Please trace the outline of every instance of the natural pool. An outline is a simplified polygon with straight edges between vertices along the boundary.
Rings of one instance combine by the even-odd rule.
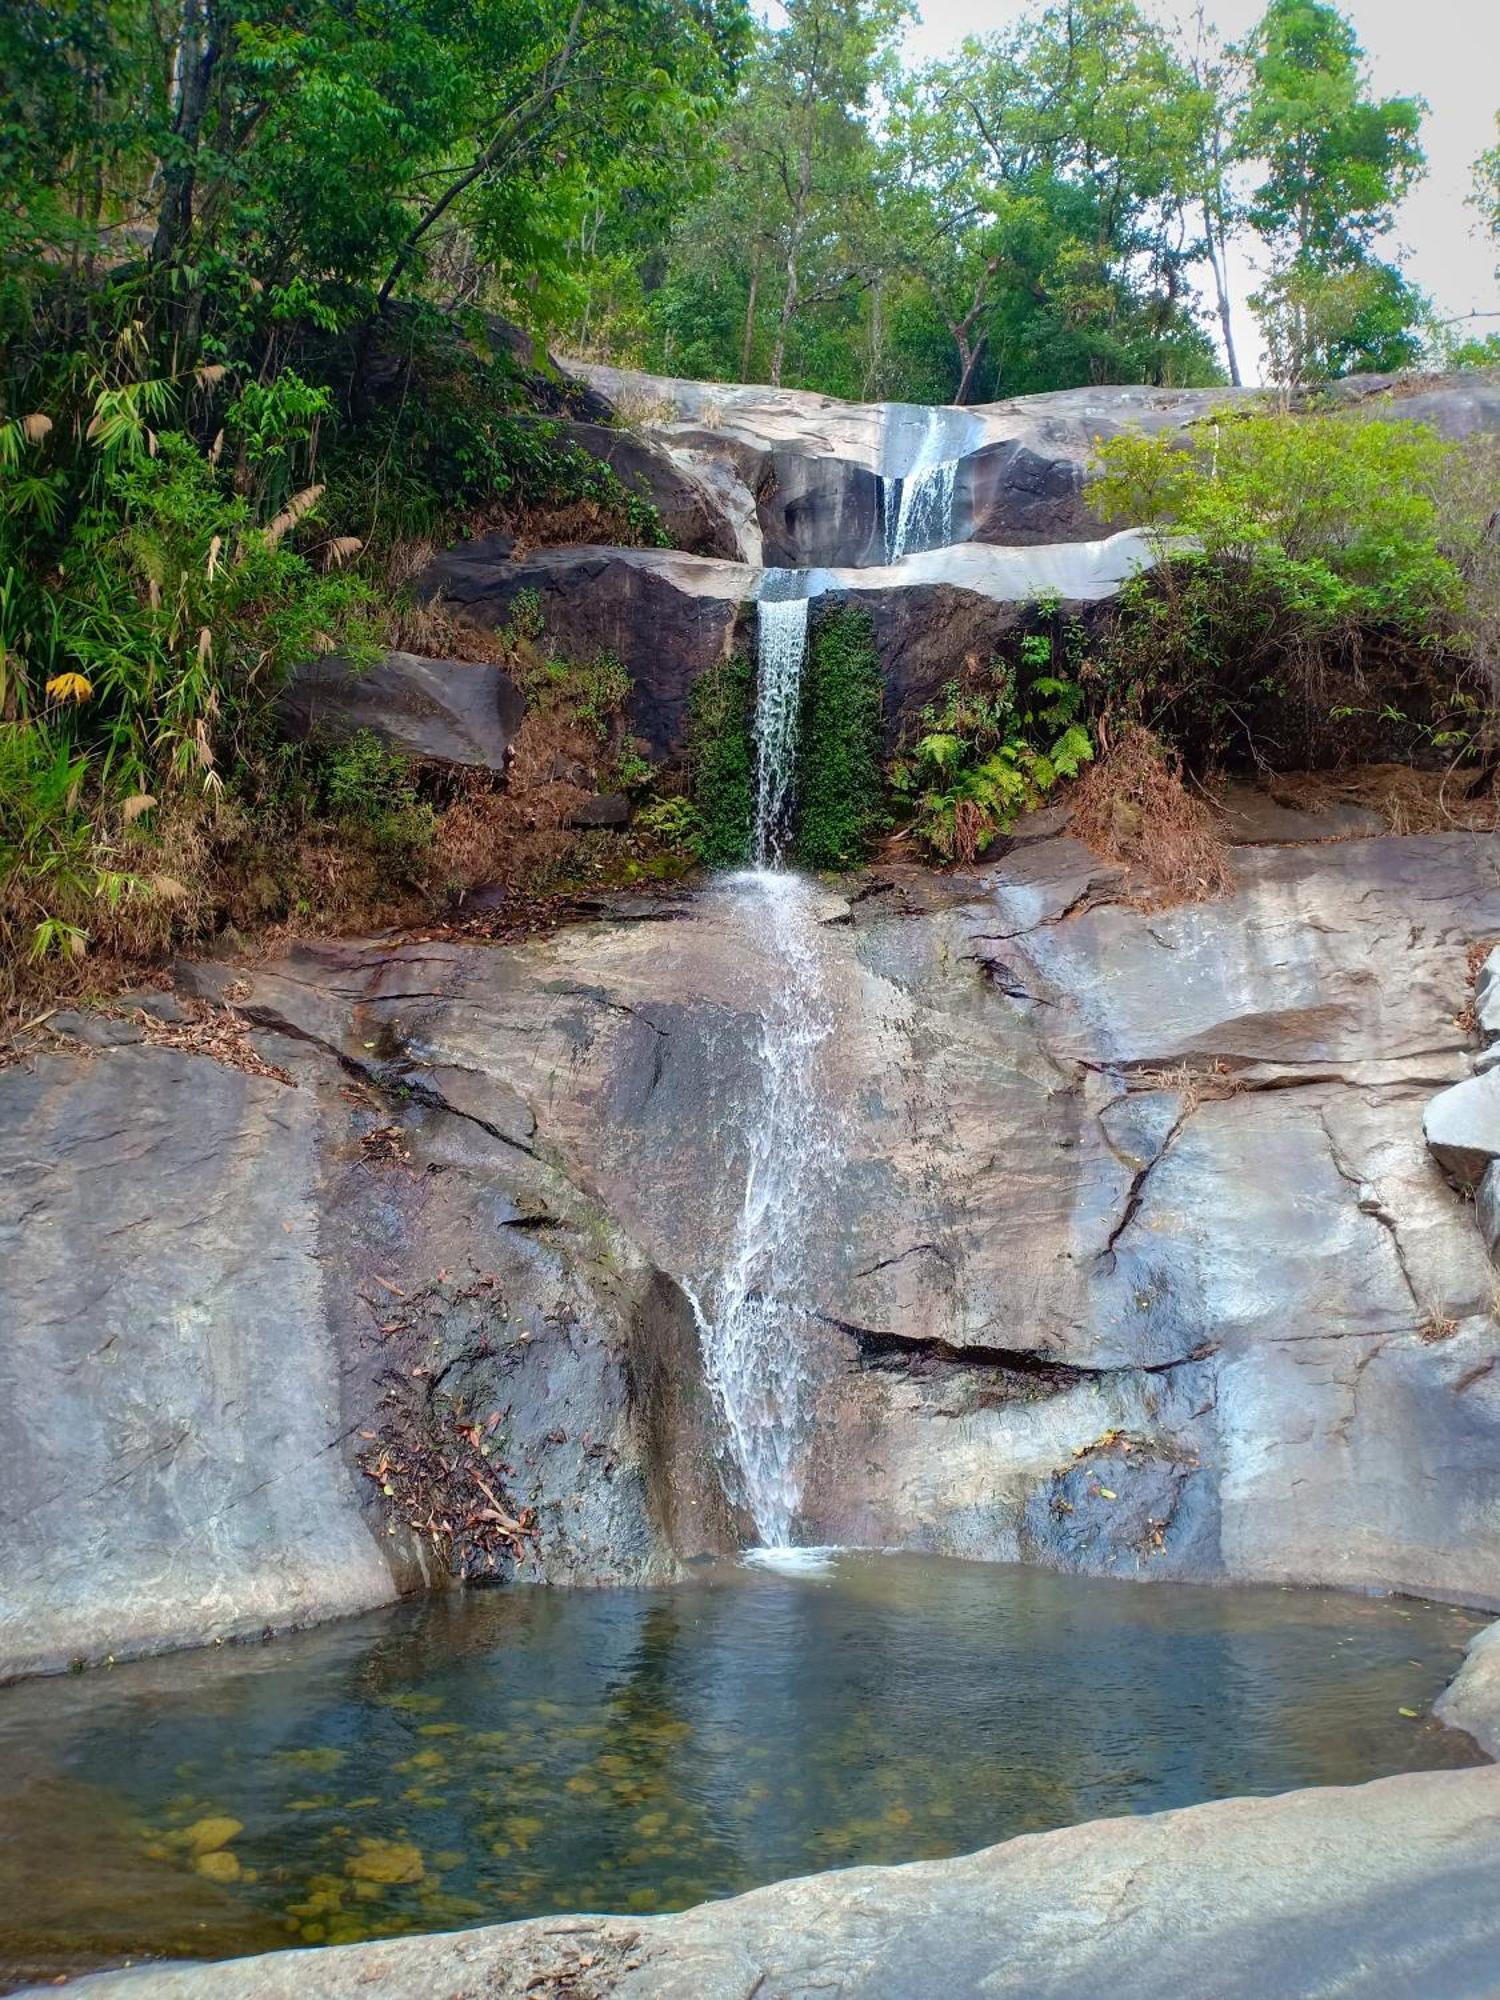
[[[1479,1761],[1471,1741],[1434,1723],[1428,1711],[1482,1617],[1448,1607],[1316,1592],[1117,1583],[931,1558],[851,1554],[802,1572],[719,1564],[670,1589],[455,1593],[264,1647],[227,1648],[0,1691],[0,1966],[10,1982],[133,1953],[219,1955],[572,1909],[665,1910],[811,1869],[949,1854],[1091,1817]]]

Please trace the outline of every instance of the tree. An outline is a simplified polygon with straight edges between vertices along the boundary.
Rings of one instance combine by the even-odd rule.
[[[1244,63],[1238,53],[1224,44],[1206,17],[1203,0],[1199,0],[1194,19],[1193,43],[1185,58],[1200,95],[1200,115],[1192,173],[1202,224],[1202,239],[1213,282],[1226,362],[1231,383],[1240,387],[1242,379],[1236,350],[1229,285],[1229,243],[1243,219],[1242,205],[1235,198],[1232,179],[1236,158],[1234,128],[1243,105]]]
[[[1322,0],[1273,0],[1247,45],[1250,87],[1236,137],[1241,155],[1260,164],[1261,178],[1248,205],[1248,219],[1272,253],[1269,281],[1252,300],[1288,383],[1370,367],[1401,366],[1417,357],[1422,301],[1394,266],[1377,260],[1373,247],[1392,228],[1396,207],[1426,167],[1419,136],[1425,105],[1415,97],[1372,98],[1363,54],[1349,21]]]
[[[781,383],[790,331],[807,287],[809,247],[848,239],[849,229],[834,226],[836,217],[869,188],[874,163],[863,117],[877,70],[905,10],[900,0],[790,0],[785,27],[767,35],[747,83],[743,107],[743,142],[754,206],[749,217],[757,247],[771,247],[780,268],[780,296],[768,374],[773,385]],[[848,258],[836,259],[831,278],[835,291],[848,279]],[[760,265],[756,262],[747,318],[753,318]]]
[[[1472,192],[1468,200],[1479,214],[1482,226],[1490,236],[1500,255],[1500,113],[1496,114],[1497,144],[1480,155],[1474,164]],[[1500,277],[1500,265],[1496,274]]]
[[[967,41],[956,60],[936,66],[917,82],[898,126],[914,180],[928,189],[937,215],[958,218],[933,268],[959,358],[961,395],[974,384],[988,348],[993,363],[1003,340],[1026,375],[1006,388],[1055,385],[1033,380],[1037,361],[1063,380],[1169,379],[1183,370],[1200,378],[1213,370],[1195,323],[1187,272],[1205,253],[1197,227],[1198,167],[1212,94],[1131,0],[1063,0],[1002,36]]]

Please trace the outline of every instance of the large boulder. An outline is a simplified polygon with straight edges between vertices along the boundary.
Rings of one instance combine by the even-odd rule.
[[[392,650],[375,663],[355,665],[342,655],[326,655],[297,666],[282,694],[279,709],[282,726],[292,736],[339,742],[366,730],[390,748],[412,758],[502,772],[525,711],[525,697],[507,673],[497,665],[428,658]]]
[[[575,421],[564,428],[568,440],[612,470],[626,491],[650,501],[656,508],[671,547],[700,555],[736,560],[749,559],[741,541],[742,519],[737,519],[732,494],[712,471],[695,466],[688,454],[670,451],[665,445],[630,429]]]
[[[422,589],[480,624],[502,627],[514,616],[519,598],[537,596],[547,643],[563,658],[586,662],[602,651],[617,656],[634,682],[629,711],[633,728],[658,755],[680,744],[691,686],[707,668],[730,653],[743,605],[755,586],[758,574],[743,565],[663,551],[585,547],[538,550],[519,562],[510,560],[508,548],[483,538],[454,546],[439,556],[422,580]]]
[[[1454,1085],[1430,1101],[1424,1116],[1424,1130],[1429,1148],[1444,1171],[1460,1186],[1475,1189],[1500,1155],[1500,1069],[1490,1069]]]
[[[562,364],[576,380],[632,416],[642,436],[697,463],[716,457],[754,498],[767,563],[783,566],[878,564],[882,560],[881,485],[911,475],[922,430],[928,431],[923,462],[956,461],[952,539],[1018,545],[1095,539],[1101,528],[1087,496],[1088,469],[1100,443],[1128,429],[1185,435],[1189,425],[1220,409],[1263,407],[1270,393],[1253,389],[1162,389],[1144,385],[1092,387],[1027,396],[970,408],[920,411],[908,405],[847,403],[812,393],[759,386],[702,383],[568,361]],[[1361,376],[1299,398],[1299,405],[1357,407],[1378,418],[1420,420],[1453,440],[1500,431],[1500,370],[1478,370],[1445,377]],[[757,560],[741,537],[747,560]]]
[[[940,1990],[952,2000],[1074,2000],[1094,1992],[1125,2000],[1194,1995],[1233,2000],[1493,2000],[1500,1937],[1500,1772],[1484,1769],[1396,1777],[1356,1788],[1309,1790],[1093,1823],[1019,1838],[960,1859],[831,1871],[661,1918],[550,1917],[458,1933],[278,1954],[217,1965],[142,1969],[83,1980],[76,1990],[99,2000],[294,2000],[314,1990],[326,2000],[469,2000],[574,1995],[579,2000],[785,2000],[826,1993],[848,2000],[916,2000]]]
[[[1466,1731],[1491,1757],[1500,1758],[1500,1623],[1487,1627],[1469,1643],[1462,1668],[1436,1705],[1435,1714],[1450,1727]]]

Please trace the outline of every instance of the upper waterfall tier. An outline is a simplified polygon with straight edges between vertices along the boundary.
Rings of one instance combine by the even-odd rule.
[[[697,382],[565,361],[567,371],[608,400],[625,429],[579,424],[577,440],[656,500],[677,547],[773,567],[869,567],[934,547],[972,542],[1018,547],[1096,540],[1103,531],[1085,492],[1087,469],[1100,442],[1125,430],[1177,431],[1232,402],[1254,407],[1262,392],[1125,386],[1061,391],[970,408],[852,403],[802,391]],[[1451,437],[1500,428],[1500,377],[1478,370],[1473,376],[1426,385],[1383,377],[1354,378],[1331,391],[1339,401],[1368,403],[1374,415],[1418,419]]]

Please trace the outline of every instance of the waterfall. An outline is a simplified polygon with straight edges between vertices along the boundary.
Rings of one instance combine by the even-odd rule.
[[[796,572],[768,571],[757,602],[757,688],[754,732],[757,764],[756,805],[751,856],[759,869],[780,861],[795,772],[802,676],[806,650],[809,604],[806,594],[790,594],[787,586],[802,583]]]
[[[745,1152],[743,1195],[725,1264],[700,1297],[688,1288],[698,1320],[706,1377],[716,1406],[734,1496],[750,1515],[761,1548],[782,1549],[793,1543],[801,1494],[801,1471],[816,1389],[815,1342],[806,1299],[806,1250],[826,1211],[821,1192],[837,1160],[825,1089],[821,1086],[819,1056],[833,1030],[815,885],[794,872],[758,868],[732,877],[725,884],[758,954],[767,961],[766,999],[757,1024],[756,1089],[737,1116]]]
[[[800,1466],[810,1424],[814,1384],[805,1256],[819,1223],[821,1186],[835,1159],[818,1071],[819,1051],[832,1035],[832,1013],[825,990],[817,888],[781,865],[793,789],[809,607],[805,573],[769,571],[757,601],[756,798],[752,868],[728,877],[720,892],[732,898],[755,958],[765,966],[764,998],[755,1027],[754,1089],[735,1113],[735,1137],[744,1149],[744,1189],[724,1264],[704,1285],[687,1287],[698,1322],[705,1372],[718,1415],[725,1460],[736,1499],[750,1515],[761,1549],[785,1549],[793,1542],[801,1490]]]
[[[908,554],[950,546],[953,539],[953,507],[958,461],[950,460],[915,470],[900,479],[881,478],[884,501],[885,551],[887,563],[896,563]]]
[[[886,563],[896,563],[908,554],[951,545],[953,538],[953,508],[958,462],[949,449],[949,428],[942,411],[934,408],[924,412],[922,430],[914,455],[899,477],[882,473],[880,482]]]

